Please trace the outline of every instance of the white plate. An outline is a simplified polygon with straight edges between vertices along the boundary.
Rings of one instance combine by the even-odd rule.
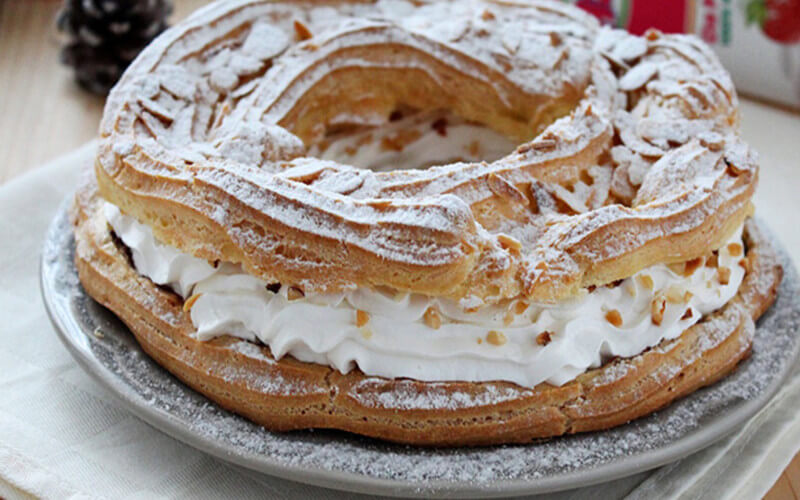
[[[738,428],[770,399],[785,379],[797,355],[800,317],[797,275],[784,252],[782,258],[786,271],[776,304],[759,321],[752,356],[731,375],[719,383],[699,391],[646,418],[607,431],[564,437],[522,446],[507,446],[461,449],[428,449],[394,445],[335,431],[273,433],[224,410],[179,382],[142,352],[132,335],[115,316],[88,297],[79,283],[73,262],[74,241],[66,212],[66,202],[50,227],[44,245],[41,272],[42,294],[57,333],[77,361],[95,379],[118,396],[132,413],[164,432],[188,444],[220,458],[271,475],[332,488],[365,493],[394,495],[484,497],[542,493],[574,488],[626,476],[671,462],[706,446]],[[101,339],[94,335],[97,327],[105,334]]]

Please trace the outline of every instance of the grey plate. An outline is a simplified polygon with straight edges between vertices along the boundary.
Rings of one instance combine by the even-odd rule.
[[[132,413],[164,432],[188,444],[223,459],[270,475],[342,490],[389,495],[487,497],[551,492],[602,482],[654,468],[701,449],[733,431],[765,405],[786,378],[797,355],[800,308],[797,303],[798,277],[788,258],[782,253],[786,274],[776,305],[759,321],[752,357],[722,382],[696,392],[654,415],[608,431],[570,436],[528,445],[461,449],[424,449],[390,444],[334,431],[272,433],[216,406],[178,381],[143,353],[128,330],[115,316],[88,297],[79,283],[73,262],[74,241],[64,205],[51,225],[44,244],[41,271],[42,295],[58,335],[82,367],[105,387],[115,393]],[[105,334],[100,339],[93,334],[98,328]]]

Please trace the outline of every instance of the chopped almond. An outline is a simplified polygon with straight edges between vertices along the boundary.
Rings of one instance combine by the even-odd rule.
[[[745,171],[745,169],[737,167],[737,166],[730,162],[726,160],[727,168],[727,172],[732,176],[736,177],[738,176]]]
[[[719,283],[723,285],[729,284],[730,280],[731,270],[728,268],[723,266],[718,268],[718,275]]]
[[[290,287],[287,291],[287,298],[291,301],[300,299],[304,297],[304,293],[299,289],[294,287]]]
[[[673,263],[667,264],[667,266],[674,274],[678,275],[682,275],[685,271],[685,263],[679,262],[681,263]]]
[[[471,141],[468,147],[469,154],[473,157],[479,157],[480,153],[480,145],[479,141],[475,140]]]
[[[301,41],[308,40],[313,36],[309,29],[306,25],[296,19],[294,22],[294,27],[297,38]]]
[[[718,258],[717,254],[712,253],[706,260],[706,264],[704,264],[708,267],[716,268],[718,265]]]
[[[183,311],[185,312],[189,312],[196,302],[200,297],[203,294],[200,293],[193,295],[186,300],[183,305]]]
[[[425,311],[423,318],[426,325],[431,328],[435,329],[439,329],[442,323],[442,319],[440,314],[438,310],[435,306],[431,306]]]
[[[745,257],[741,259],[740,259],[738,263],[739,266],[743,268],[745,272],[749,272],[751,270],[750,267],[750,259],[746,257]]]
[[[666,290],[665,296],[668,302],[673,303],[681,303],[684,298],[685,293],[675,286],[673,286]]]
[[[605,318],[611,324],[616,327],[621,327],[623,323],[622,317],[619,311],[614,308],[606,313]]]
[[[536,336],[536,342],[539,346],[540,345],[544,346],[550,343],[552,337],[552,333],[548,331],[545,331]]]
[[[392,136],[386,136],[381,141],[380,146],[383,151],[391,151],[400,152],[404,150],[407,145],[417,140],[422,134],[416,130],[410,130],[408,131],[401,131]]]
[[[503,333],[493,330],[488,332],[486,339],[490,344],[497,346],[501,346],[507,343],[507,338]]]
[[[688,308],[681,318],[683,320],[690,319],[693,315],[693,310],[690,308]]]
[[[653,290],[654,286],[654,282],[651,276],[644,274],[646,275],[639,275],[638,279],[641,285],[647,289],[649,290]]]
[[[358,327],[362,327],[368,323],[370,319],[370,314],[365,311],[361,310],[357,310],[356,313],[356,326]]]
[[[652,323],[658,326],[662,323],[665,310],[666,306],[666,301],[664,297],[656,297],[651,304],[651,317]]]
[[[516,303],[514,308],[515,312],[517,315],[521,314],[527,310],[529,305],[524,301],[521,300]]]
[[[495,19],[495,15],[490,11],[487,9],[482,13],[481,18],[485,21],[487,21]]]
[[[700,257],[687,261],[685,264],[683,275],[686,277],[691,276],[703,263],[703,259]]]
[[[730,255],[735,257],[741,255],[743,251],[743,248],[741,244],[737,243],[730,243],[727,247],[728,251]]]
[[[513,253],[519,253],[522,245],[518,240],[510,236],[503,234],[497,236],[499,244],[503,248],[508,250]]]
[[[373,333],[369,328],[362,327],[361,329],[360,327],[362,337],[366,340],[372,339]]]

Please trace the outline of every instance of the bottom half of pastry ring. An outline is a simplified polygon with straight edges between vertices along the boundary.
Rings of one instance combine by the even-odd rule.
[[[782,273],[776,254],[755,222],[748,220],[743,231],[745,275],[736,295],[721,308],[709,314],[671,340],[667,340],[632,357],[613,359],[596,368],[591,368],[561,386],[543,382],[531,388],[508,382],[426,382],[405,378],[384,378],[366,375],[357,368],[345,374],[329,366],[299,361],[289,355],[276,360],[267,346],[226,335],[203,341],[198,340],[182,297],[138,274],[126,249],[107,224],[95,186],[89,185],[78,194],[73,210],[76,242],[76,262],[81,282],[89,295],[116,314],[129,328],[145,352],[175,376],[216,403],[271,430],[280,431],[314,428],[337,429],[400,443],[433,446],[457,446],[531,442],[535,439],[610,428],[651,413],[675,400],[724,377],[750,354],[757,319],[774,302]]]

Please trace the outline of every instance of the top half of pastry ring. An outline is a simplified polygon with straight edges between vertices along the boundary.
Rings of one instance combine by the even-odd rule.
[[[571,297],[587,286],[609,283],[655,263],[684,261],[704,254],[726,241],[752,211],[750,200],[758,178],[755,155],[739,136],[737,98],[731,80],[709,48],[694,37],[650,32],[641,38],[601,26],[589,15],[555,2],[481,0],[345,2],[237,0],[209,5],[157,39],[131,66],[111,94],[104,113],[96,172],[102,196],[151,227],[160,240],[203,259],[239,263],[251,274],[313,292],[329,292],[355,286],[377,286],[488,303],[519,295],[547,303]],[[373,171],[310,156],[310,151],[341,126],[381,126],[399,109],[444,110],[512,138],[519,146],[497,161],[462,162],[415,170]]]

